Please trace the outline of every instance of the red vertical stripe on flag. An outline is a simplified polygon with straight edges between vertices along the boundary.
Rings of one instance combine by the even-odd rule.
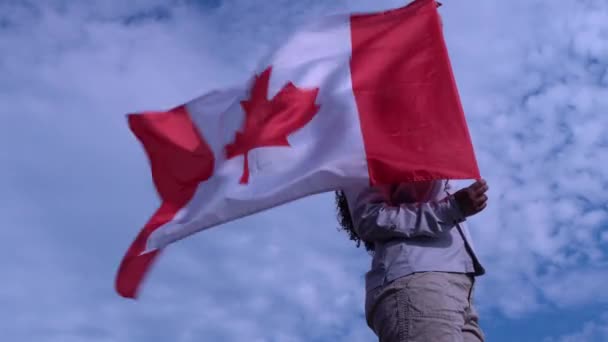
[[[158,255],[158,251],[152,251],[144,254],[148,239],[154,231],[174,218],[175,214],[191,200],[200,182],[207,180],[211,177],[214,167],[214,159],[213,152],[200,134],[183,105],[167,112],[138,114],[128,116],[129,124],[131,129],[143,145],[149,159],[153,178],[156,188],[162,201],[162,205],[140,232],[128,250],[121,263],[116,279],[116,289],[119,294],[125,297],[135,298],[139,287],[149,269]]]
[[[405,7],[379,14],[359,15],[351,17],[352,56],[351,67],[353,89],[359,113],[370,175],[370,184],[395,183],[406,181],[436,179],[468,179],[479,178],[479,172],[444,39],[436,2],[432,0],[418,0]]]

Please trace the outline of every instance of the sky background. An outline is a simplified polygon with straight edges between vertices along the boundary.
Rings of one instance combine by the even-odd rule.
[[[137,302],[116,296],[113,287],[115,271],[126,248],[158,205],[144,152],[128,129],[124,115],[135,110],[171,108],[216,88],[246,81],[261,58],[300,24],[323,14],[387,9],[404,5],[404,1],[173,0],[27,1],[0,0],[0,300],[0,335],[4,341],[68,342],[199,341],[374,341],[363,317],[364,278],[370,257],[337,229],[331,193],[314,196],[198,234],[171,246],[151,273]],[[441,10],[447,42],[482,174],[491,186],[489,208],[469,221],[478,252],[488,272],[477,284],[476,302],[488,341],[594,342],[608,341],[608,208],[606,197],[608,186],[608,2],[604,0],[508,0],[465,1],[445,0]]]

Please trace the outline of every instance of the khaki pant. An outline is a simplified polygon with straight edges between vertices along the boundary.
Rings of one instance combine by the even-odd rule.
[[[384,286],[369,292],[366,298],[366,315],[368,324],[379,338],[380,342],[484,342],[484,336],[478,324],[478,316],[471,301],[474,281],[471,276],[464,274],[436,272],[423,272],[409,275],[398,279]]]

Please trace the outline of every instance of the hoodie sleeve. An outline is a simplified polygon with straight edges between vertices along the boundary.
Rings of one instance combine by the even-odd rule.
[[[452,195],[438,201],[403,203],[391,205],[391,186],[381,186],[379,187],[368,187],[350,194],[348,199],[355,231],[362,240],[370,242],[389,240],[395,238],[408,238],[420,236],[435,237],[451,229],[457,224],[465,220]]]

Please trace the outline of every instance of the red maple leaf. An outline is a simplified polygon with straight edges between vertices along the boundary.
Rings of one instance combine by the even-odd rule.
[[[251,91],[249,100],[241,101],[241,105],[246,114],[242,129],[236,132],[234,141],[225,147],[226,157],[230,159],[240,155],[244,155],[244,168],[240,183],[247,185],[249,178],[248,152],[255,148],[271,146],[290,146],[286,137],[309,123],[320,108],[315,103],[319,88],[309,89],[304,90],[297,87],[289,81],[271,100],[267,99],[269,82],[272,68],[269,67],[256,77]]]

